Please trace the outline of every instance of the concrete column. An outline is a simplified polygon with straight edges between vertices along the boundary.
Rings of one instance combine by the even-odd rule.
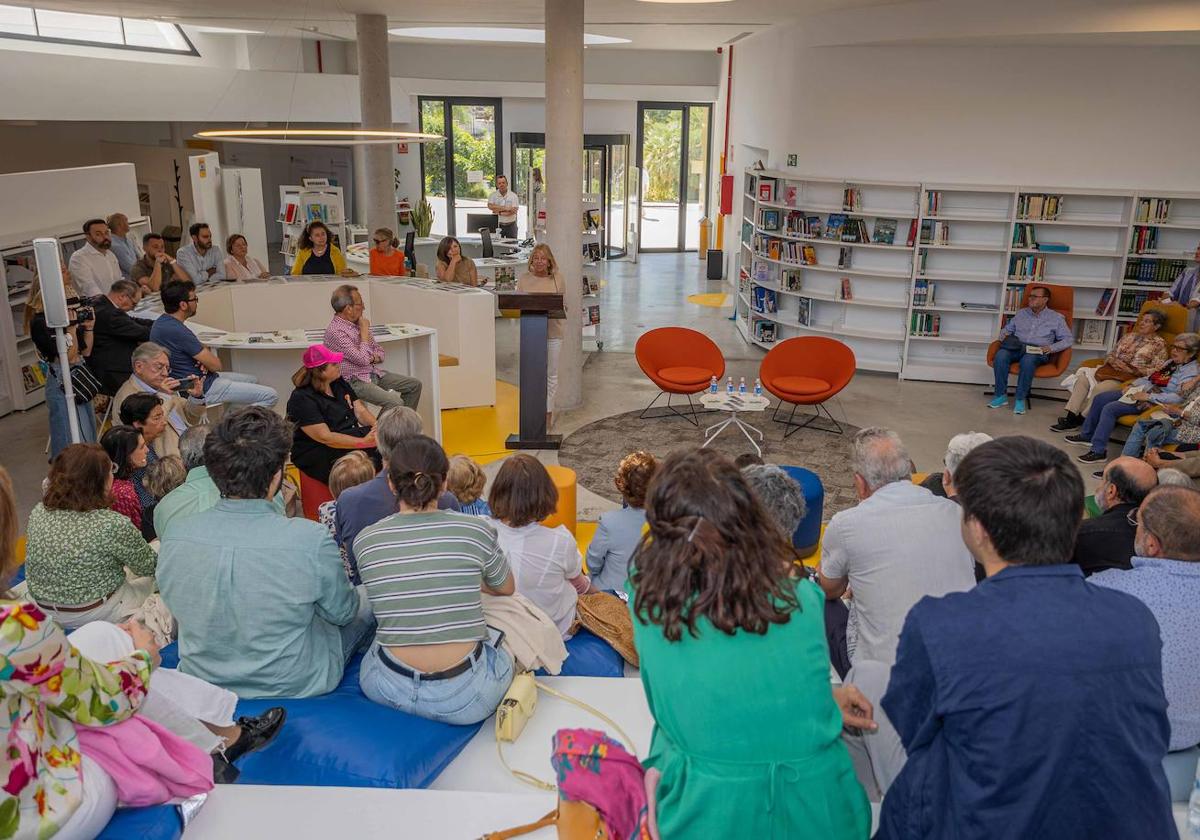
[[[565,285],[567,326],[560,357],[556,411],[577,407],[581,402],[582,351],[581,338],[583,127],[583,62],[584,0],[545,0],[547,241],[553,251]]]
[[[355,18],[362,128],[392,130],[391,89],[388,44],[387,17],[381,14],[357,14]],[[354,220],[373,230],[379,227],[395,228],[395,216],[392,145],[388,144],[374,144],[363,147],[355,156],[356,207],[366,210]]]

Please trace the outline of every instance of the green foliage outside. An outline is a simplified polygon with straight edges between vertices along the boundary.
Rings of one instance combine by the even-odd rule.
[[[494,184],[496,169],[495,165],[496,143],[494,124],[482,112],[490,113],[490,107],[480,109],[481,113],[475,113],[477,106],[454,105],[452,117],[452,129],[454,156],[454,195],[461,198],[486,199]],[[446,196],[445,141],[423,144],[422,149],[425,177],[425,195]],[[440,134],[444,132],[444,104],[440,101],[427,101],[423,103],[421,118],[422,130]],[[484,183],[467,184],[467,172],[477,170],[483,171]],[[473,135],[469,129],[474,124],[479,132],[478,136]]]
[[[647,109],[643,117],[643,159],[647,180],[647,188],[644,200],[650,202],[676,202],[679,196],[678,188],[680,160],[681,112],[675,110],[657,109]]]

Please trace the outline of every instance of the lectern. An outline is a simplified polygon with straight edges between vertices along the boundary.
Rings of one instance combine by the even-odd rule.
[[[549,319],[565,318],[563,294],[554,293],[528,292],[503,292],[498,294],[498,305],[501,310],[516,310],[520,312],[519,377],[519,433],[506,438],[506,449],[559,449],[563,436],[547,434],[546,421],[547,344]]]

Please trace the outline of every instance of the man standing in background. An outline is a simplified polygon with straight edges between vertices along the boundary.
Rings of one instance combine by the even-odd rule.
[[[505,238],[514,239],[518,236],[517,227],[517,215],[519,207],[519,200],[516,194],[510,191],[507,177],[502,174],[496,177],[496,188],[488,198],[488,210],[498,216],[500,235]]]

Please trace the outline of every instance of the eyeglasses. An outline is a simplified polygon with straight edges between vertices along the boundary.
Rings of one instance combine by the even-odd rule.
[[[186,302],[193,303],[199,302],[198,301],[198,297],[189,297]]]
[[[1127,515],[1127,521],[1132,527],[1136,528],[1140,523],[1140,508],[1134,507]]]
[[[165,362],[155,362],[147,364],[150,370],[156,372],[166,372],[169,368],[169,364]]]

